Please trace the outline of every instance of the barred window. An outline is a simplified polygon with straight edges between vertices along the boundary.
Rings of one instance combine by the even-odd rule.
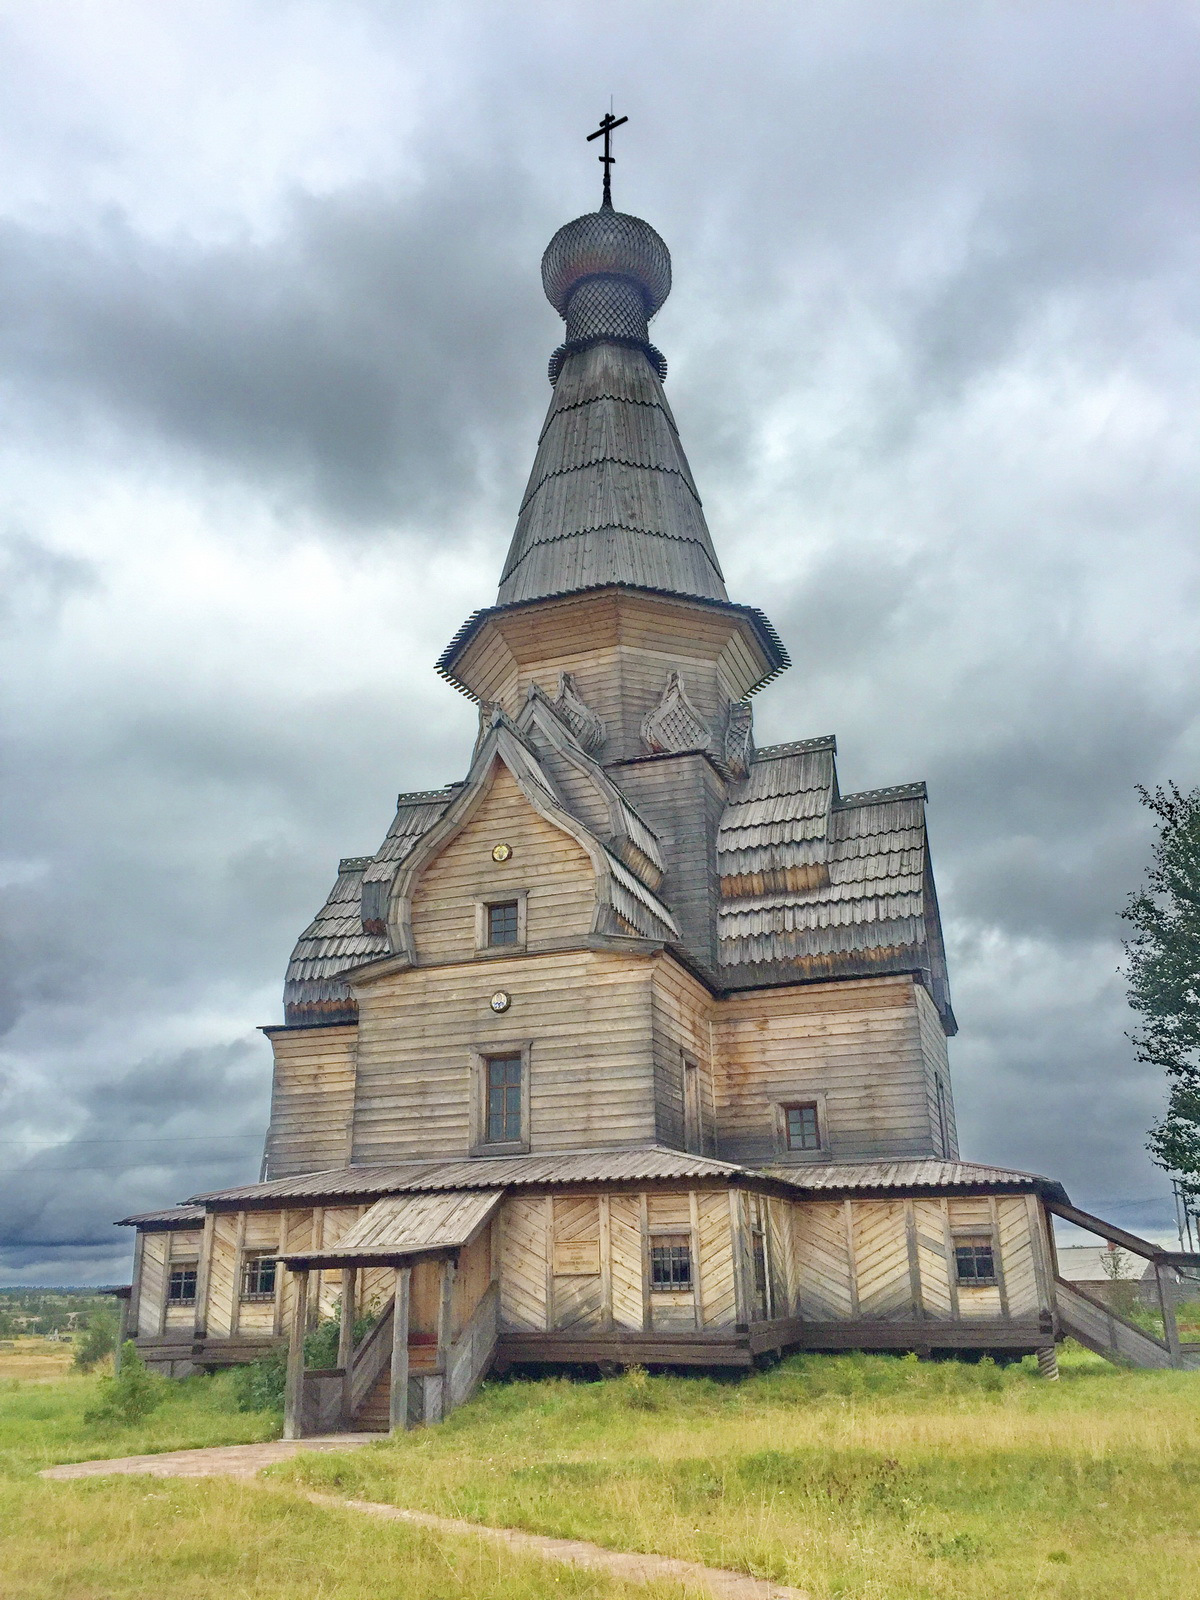
[[[522,1140],[522,1056],[518,1053],[486,1058],[486,1137],[488,1143],[510,1143]]]
[[[815,1151],[821,1148],[817,1103],[800,1103],[784,1107],[786,1143],[788,1150],[805,1151]]]
[[[169,1272],[167,1301],[169,1305],[190,1305],[196,1302],[198,1268],[194,1263],[172,1267]]]
[[[242,1271],[241,1300],[257,1301],[272,1300],[275,1295],[277,1264],[274,1258],[267,1256],[250,1256],[244,1260]]]
[[[690,1290],[692,1286],[692,1267],[690,1238],[686,1235],[672,1236],[655,1236],[651,1242],[651,1288],[659,1291]]]
[[[960,1284],[973,1285],[996,1284],[996,1276],[993,1241],[990,1236],[958,1237],[955,1242],[956,1276]]]
[[[489,904],[486,909],[487,917],[487,942],[489,946],[517,945],[519,931],[518,902],[516,900]]]

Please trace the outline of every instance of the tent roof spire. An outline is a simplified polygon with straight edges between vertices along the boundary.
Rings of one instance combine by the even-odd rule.
[[[722,602],[728,598],[696,488],[663,388],[667,361],[649,340],[648,324],[669,296],[672,280],[670,252],[660,235],[642,219],[613,209],[610,183],[612,131],[627,120],[607,114],[590,138],[604,137],[604,197],[600,209],[574,219],[556,231],[541,261],[544,293],[566,323],[565,338],[550,360],[550,380],[555,389],[503,573],[497,602],[500,606],[614,583]]]

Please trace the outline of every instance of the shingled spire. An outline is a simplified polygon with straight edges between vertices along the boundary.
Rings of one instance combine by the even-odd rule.
[[[550,376],[555,390],[501,579],[497,603],[503,605],[618,584],[710,600],[728,598],[693,478],[663,389],[666,361],[649,341],[648,326],[672,287],[670,253],[659,235],[643,220],[614,210],[607,198],[598,211],[575,219],[556,232],[542,259],[544,292],[566,322],[566,339],[551,359]]]

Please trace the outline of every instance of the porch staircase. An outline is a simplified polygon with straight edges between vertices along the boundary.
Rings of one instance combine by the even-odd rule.
[[[395,1307],[390,1304],[351,1356],[348,1369],[304,1373],[303,1437],[344,1428],[357,1432],[388,1432],[390,1428],[392,1335]],[[444,1369],[439,1364],[437,1342],[418,1334],[409,1340],[406,1423],[408,1427],[437,1422],[471,1396],[491,1366],[497,1336],[498,1286],[493,1283],[449,1349]]]
[[[1091,1351],[1119,1365],[1141,1368],[1169,1369],[1176,1366],[1191,1370],[1200,1370],[1200,1346],[1184,1344],[1180,1348],[1178,1360],[1173,1362],[1171,1351],[1166,1341],[1132,1323],[1115,1312],[1101,1299],[1058,1277],[1054,1284],[1060,1329]]]

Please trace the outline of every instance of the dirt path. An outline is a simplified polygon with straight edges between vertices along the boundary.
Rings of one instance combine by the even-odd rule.
[[[136,1474],[164,1477],[228,1476],[250,1479],[266,1466],[289,1459],[300,1451],[349,1449],[368,1443],[378,1443],[384,1436],[378,1433],[336,1435],[292,1441],[280,1441],[186,1450],[60,1465],[44,1469],[39,1475],[47,1479],[64,1480],[119,1474],[124,1475]]]
[[[506,1547],[516,1553],[609,1573],[630,1581],[673,1580],[722,1600],[812,1600],[804,1591],[729,1571],[664,1556],[611,1550],[591,1543],[492,1527],[377,1503],[304,1492],[309,1502],[328,1509],[355,1511],[459,1537],[471,1536]],[[265,1467],[306,1450],[338,1450],[380,1441],[380,1434],[351,1434],[310,1439],[190,1450],[62,1465],[44,1469],[39,1476],[60,1481],[115,1474],[142,1474],[160,1477],[230,1476],[249,1480]]]

